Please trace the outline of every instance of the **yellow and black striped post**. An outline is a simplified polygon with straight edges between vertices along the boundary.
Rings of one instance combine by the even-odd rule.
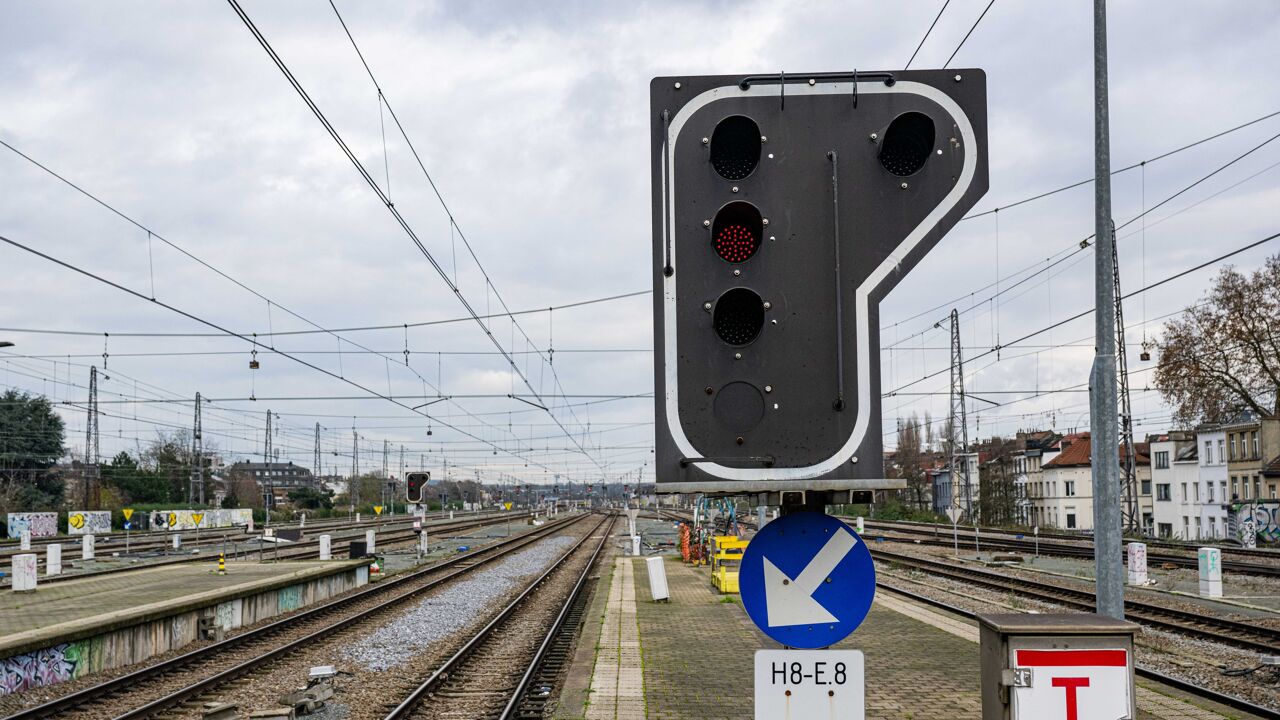
[[[225,558],[225,554],[220,552],[218,563],[218,575],[226,575]]]

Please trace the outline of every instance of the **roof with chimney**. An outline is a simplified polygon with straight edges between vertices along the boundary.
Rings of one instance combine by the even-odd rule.
[[[1091,465],[1091,438],[1088,433],[1082,433],[1071,437],[1069,442],[1059,455],[1043,466],[1046,468],[1087,467]],[[1134,443],[1135,465],[1150,465],[1149,443]],[[1122,459],[1122,448],[1117,447],[1117,458]]]

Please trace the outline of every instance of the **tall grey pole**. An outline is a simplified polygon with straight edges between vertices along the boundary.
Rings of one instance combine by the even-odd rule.
[[[1105,0],[1094,0],[1095,80],[1095,336],[1096,352],[1090,379],[1091,457],[1093,491],[1096,594],[1097,614],[1118,618],[1124,617],[1124,598],[1118,442],[1118,424],[1114,274],[1112,256],[1115,239],[1111,219],[1107,46]]]

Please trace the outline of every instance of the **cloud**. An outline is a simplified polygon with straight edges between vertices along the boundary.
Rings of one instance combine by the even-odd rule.
[[[327,327],[406,323],[468,314],[434,268],[398,227],[227,6],[93,2],[10,3],[0,35],[0,137],[267,297],[270,304],[158,242],[7,151],[0,154],[0,228],[8,235],[141,291],[233,328],[385,394],[423,394],[424,383],[448,389],[510,385],[501,356],[443,354],[496,349],[473,322],[347,335],[380,355],[320,335],[271,337],[271,331],[309,327],[285,308]],[[488,275],[487,282],[385,110],[341,29],[324,4],[247,2],[244,6],[378,182],[384,185],[431,255],[477,313],[550,306],[650,287],[647,82],[656,74],[899,67],[936,13],[935,5],[808,2],[515,3],[338,4],[427,169]],[[225,398],[358,396],[362,391],[260,349],[261,371],[247,369],[252,344],[220,338],[123,338],[124,331],[203,332],[208,328],[6,248],[0,326],[116,332],[82,338],[9,332],[17,353],[61,357],[0,362],[5,383],[83,400],[88,364],[110,360],[103,392]],[[1255,0],[1222,14],[1216,7],[1183,6],[1175,16],[1118,4],[1110,16],[1114,165],[1139,161],[1277,108],[1269,71],[1280,59],[1280,20],[1267,0]],[[1071,4],[997,3],[954,61],[987,69],[990,93],[992,188],[982,207],[997,206],[1092,175],[1091,14]],[[947,311],[905,319],[954,297],[962,310],[966,354],[973,355],[1088,307],[1092,300],[1091,257],[1030,282],[995,312],[978,289],[1020,268],[1033,268],[1093,232],[1090,186],[1000,213],[999,236],[992,216],[962,223],[887,300],[881,312],[886,344],[929,327]],[[279,401],[287,458],[310,463],[316,421],[326,455],[341,465],[355,424],[375,465],[382,440],[452,457],[483,472],[525,472],[523,462],[493,455],[485,443],[515,448],[513,438],[561,434],[548,414],[501,399],[440,404],[431,409],[482,441],[445,430],[424,436],[426,420],[377,400]],[[530,362],[529,379],[546,394],[619,394],[652,390],[651,297],[518,318],[535,348],[556,347],[555,368]],[[1277,175],[1268,173],[1149,229],[1120,243],[1126,289],[1259,237],[1275,219]],[[994,389],[1076,384],[1087,378],[1087,345],[974,368],[973,386]],[[1147,206],[1278,130],[1273,121],[1146,167]],[[595,435],[612,424],[651,421],[652,400],[625,400],[558,410],[556,416],[582,443],[617,448],[651,442],[649,425]],[[190,405],[116,405],[103,424],[104,456],[153,436],[155,423],[188,424]],[[980,413],[982,435],[1076,421],[1082,397],[1048,396]],[[572,453],[564,437],[536,454],[539,463],[580,479],[638,468],[650,458],[644,448]],[[226,399],[204,414],[229,456],[251,455],[260,447],[264,402]],[[885,386],[947,367],[946,331],[931,331],[884,356]],[[925,68],[943,62],[986,3],[954,1],[915,63]],[[1280,159],[1270,148],[1153,215],[1153,222]],[[1175,310],[1203,290],[1211,270],[1150,294],[1145,317]],[[1142,177],[1133,171],[1115,180],[1117,219],[1141,211]],[[946,396],[886,402],[886,429],[897,412],[946,413]],[[1089,339],[1087,318],[1026,341],[1030,346]],[[526,351],[521,333],[500,319],[491,328],[502,347]],[[67,409],[69,444],[82,443],[83,413]],[[231,355],[126,356],[160,352],[235,352]],[[946,373],[915,389],[946,392]],[[635,353],[568,353],[569,349],[638,349]],[[1236,259],[1247,267],[1265,254],[1259,249]]]

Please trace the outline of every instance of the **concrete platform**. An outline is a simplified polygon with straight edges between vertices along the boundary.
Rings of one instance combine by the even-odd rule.
[[[318,602],[368,583],[368,560],[356,560],[270,563],[228,562],[226,576],[217,575],[215,561],[141,569],[41,586],[33,593],[0,592],[0,695],[52,684],[102,670],[135,663],[201,639],[201,620],[211,634],[223,633]]]
[[[655,604],[649,597],[647,571],[641,559],[621,558],[601,578],[555,716],[564,720],[695,719],[751,719],[753,656],[755,649],[780,647],[755,628],[735,596],[718,596],[711,586],[706,568],[693,569],[670,557],[665,564],[672,602]],[[974,624],[881,592],[864,625],[836,647],[858,649],[866,653],[867,720],[900,720],[904,718],[978,719],[980,715],[978,635]],[[1139,680],[1138,696],[1141,720],[1213,720],[1246,716]]]

